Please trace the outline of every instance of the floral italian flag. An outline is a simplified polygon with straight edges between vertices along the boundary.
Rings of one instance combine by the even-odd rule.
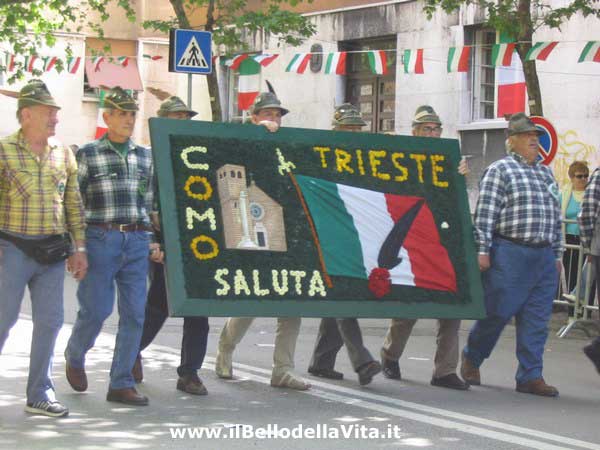
[[[600,62],[600,41],[591,41],[586,44],[579,58],[578,63],[590,61],[588,62]]]
[[[259,93],[260,85],[260,77],[261,65],[252,58],[248,58],[241,61],[239,65],[238,92],[238,106],[240,110],[248,110]]]
[[[373,272],[383,269],[388,271],[392,285],[404,285],[435,290],[456,292],[456,275],[447,251],[443,246],[431,211],[423,198],[384,193],[331,182],[297,174],[296,179],[314,222],[320,243],[326,269],[329,275],[343,276],[364,279],[370,279]]]

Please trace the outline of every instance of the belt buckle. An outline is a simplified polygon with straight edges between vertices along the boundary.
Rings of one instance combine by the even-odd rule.
[[[123,233],[127,231],[126,228],[129,225],[127,224],[119,224],[118,228],[119,232]]]

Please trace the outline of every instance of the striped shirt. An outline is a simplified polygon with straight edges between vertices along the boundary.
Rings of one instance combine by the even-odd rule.
[[[20,130],[15,133],[0,140],[0,230],[12,233],[28,235],[48,235],[61,234],[66,231],[70,232],[75,240],[85,240],[84,231],[85,227],[84,216],[77,178],[77,165],[71,150],[64,147],[56,139],[50,139],[43,153],[39,156],[31,151]]]
[[[87,223],[111,223],[124,224],[137,223],[150,226],[149,214],[152,210],[153,200],[153,193],[152,184],[153,172],[152,155],[149,149],[136,145],[129,139],[129,149],[125,158],[112,146],[106,136],[81,147],[77,154],[77,158],[79,173],[79,183],[85,209],[85,215]]]
[[[475,239],[480,254],[488,254],[494,235],[501,235],[533,244],[546,242],[550,243],[557,258],[561,258],[562,252],[561,214],[558,185],[549,167],[539,164],[529,165],[524,158],[514,152],[506,157],[491,164],[484,173],[480,182],[480,192],[475,214]]]
[[[578,216],[581,243],[585,249],[589,249],[593,235],[597,217],[598,217],[598,206],[600,206],[600,170],[596,169],[593,173],[587,186],[586,187],[581,206],[581,210]]]

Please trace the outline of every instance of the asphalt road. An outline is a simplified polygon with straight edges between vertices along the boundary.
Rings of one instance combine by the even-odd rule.
[[[310,391],[300,392],[271,388],[269,384],[276,319],[257,319],[234,354],[234,381],[219,380],[214,373],[215,348],[225,318],[212,318],[207,357],[200,375],[209,391],[207,397],[193,397],[175,390],[182,319],[169,319],[153,345],[144,353],[145,379],[138,389],[150,397],[151,406],[144,408],[120,408],[104,401],[117,318],[116,313],[109,318],[97,343],[88,356],[89,393],[75,394],[64,380],[63,350],[76,314],[75,282],[68,278],[66,286],[65,328],[56,347],[55,378],[59,396],[71,409],[70,418],[60,421],[42,417],[28,417],[21,411],[25,386],[29,305],[24,303],[24,320],[20,327],[21,337],[10,336],[0,362],[0,421],[0,448],[45,449],[77,448],[81,450],[155,448],[178,449],[200,448],[323,449],[387,448],[394,447],[448,449],[600,449],[600,429],[597,425],[600,402],[600,377],[580,350],[586,341],[584,333],[573,330],[566,339],[558,339],[552,334],[547,346],[544,377],[561,391],[557,399],[542,398],[514,392],[514,373],[516,369],[514,328],[508,326],[492,356],[482,367],[482,385],[464,393],[430,386],[435,340],[435,320],[422,320],[417,323],[401,362],[402,381],[392,381],[378,375],[368,387],[360,387],[349,363],[345,349],[340,352],[336,368],[345,374],[345,380],[337,382],[310,377],[306,372],[319,323],[319,319],[304,319],[296,353],[297,372],[314,384]],[[377,356],[388,322],[381,319],[360,319],[366,346]],[[461,346],[465,340],[470,324],[467,320],[461,326]],[[279,437],[263,438],[256,433],[270,433]],[[208,430],[222,435],[207,437]]]

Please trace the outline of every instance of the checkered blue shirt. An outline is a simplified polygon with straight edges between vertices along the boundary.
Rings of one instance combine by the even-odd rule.
[[[581,243],[585,249],[589,249],[593,235],[596,221],[598,214],[598,208],[600,205],[600,170],[596,169],[593,173],[587,186],[586,187],[582,203],[581,209],[578,216]]]
[[[561,258],[562,252],[561,213],[558,186],[550,168],[538,163],[530,165],[518,154],[512,153],[506,157],[491,164],[484,173],[480,182],[480,192],[475,214],[475,239],[480,253],[488,255],[492,242],[493,236],[497,234],[531,243],[550,242],[557,258]]]
[[[87,223],[116,223],[120,224],[141,223],[149,226],[150,222],[148,214],[152,210],[153,200],[153,170],[152,155],[149,149],[136,145],[130,139],[127,160],[113,148],[106,136],[81,147],[76,156],[78,167],[78,178],[84,206]]]

